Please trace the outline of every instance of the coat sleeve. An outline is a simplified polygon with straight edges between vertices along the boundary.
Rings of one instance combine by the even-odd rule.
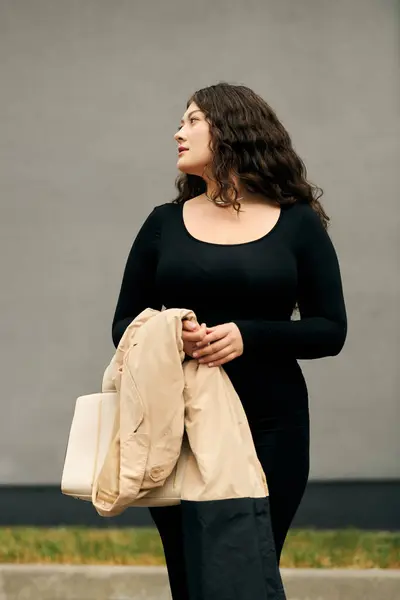
[[[161,310],[162,305],[156,292],[155,278],[158,261],[160,239],[161,237],[159,207],[155,207],[146,219],[139,231],[130,250],[125,266],[116,307],[112,323],[112,340],[116,348],[128,325],[146,308],[152,308]]]
[[[276,321],[260,320],[234,320],[241,332],[243,340],[243,355],[247,352],[293,357],[300,359],[314,359],[338,354],[344,345],[347,334],[347,318],[340,269],[336,252],[330,237],[324,228],[318,215],[310,206],[304,206],[300,224],[298,251],[298,303],[301,320]]]

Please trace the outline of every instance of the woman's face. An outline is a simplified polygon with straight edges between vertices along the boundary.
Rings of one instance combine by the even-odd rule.
[[[174,138],[178,144],[178,153],[180,145],[187,149],[179,153],[177,165],[178,169],[184,173],[193,175],[202,176],[206,166],[211,162],[212,156],[209,144],[211,139],[209,125],[203,113],[193,101],[188,108],[182,118],[180,127]]]

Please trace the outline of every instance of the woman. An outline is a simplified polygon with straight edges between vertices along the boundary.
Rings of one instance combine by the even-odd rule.
[[[289,528],[305,490],[309,472],[309,416],[307,387],[297,359],[313,359],[337,355],[343,347],[347,332],[347,319],[337,255],[327,231],[328,218],[318,199],[323,191],[307,182],[305,166],[294,150],[288,133],[268,104],[249,88],[221,83],[197,91],[189,100],[175,138],[178,145],[178,197],[171,202],[155,207],[139,231],[128,258],[113,322],[113,341],[117,345],[127,325],[146,307],[160,308],[184,307],[194,311],[201,325],[192,331],[188,322],[184,323],[183,340],[186,354],[211,368],[223,366],[243,403],[269,487],[272,525],[278,561]],[[180,506],[150,509],[161,536],[174,600],[187,598],[182,550],[180,544],[180,510]],[[291,319],[295,308],[302,318]]]

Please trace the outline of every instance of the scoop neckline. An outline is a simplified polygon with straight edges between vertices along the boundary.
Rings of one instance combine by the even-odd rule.
[[[273,227],[265,234],[262,236],[253,240],[250,240],[246,242],[241,242],[229,244],[230,243],[220,243],[201,240],[192,235],[187,228],[184,219],[183,213],[183,209],[185,202],[180,203],[180,219],[185,233],[187,237],[191,239],[200,244],[211,246],[228,247],[235,247],[246,246],[261,242],[271,235],[277,228],[280,224],[283,216],[283,205],[280,206],[280,212],[277,220]]]

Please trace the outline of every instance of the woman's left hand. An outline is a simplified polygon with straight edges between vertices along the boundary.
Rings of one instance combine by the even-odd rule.
[[[211,327],[207,327],[205,336],[201,342],[198,342],[198,348],[193,355],[201,364],[208,364],[209,367],[222,365],[242,355],[243,353],[243,341],[242,336],[238,327],[235,323],[231,322]]]

